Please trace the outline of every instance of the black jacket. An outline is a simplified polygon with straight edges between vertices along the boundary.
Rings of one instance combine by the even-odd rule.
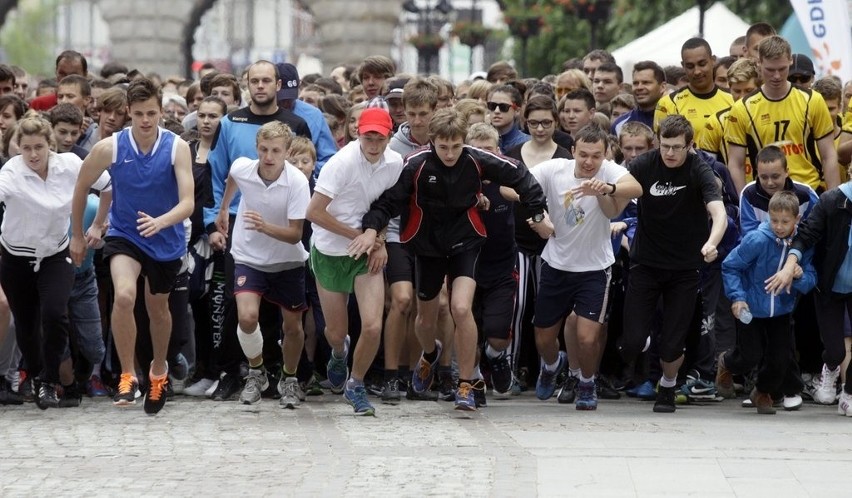
[[[400,240],[410,244],[416,255],[437,257],[448,256],[481,246],[485,241],[486,229],[477,206],[478,196],[482,191],[482,181],[486,180],[515,189],[524,205],[534,214],[542,213],[546,207],[546,199],[540,186],[527,169],[518,167],[506,158],[467,146],[464,147],[456,164],[451,167],[444,166],[431,145],[409,155],[397,183],[378,198],[361,220],[363,228],[383,229],[391,218],[402,215]]]
[[[817,292],[830,292],[834,285],[835,278],[847,254],[850,228],[852,221],[852,203],[840,189],[835,188],[825,192],[820,196],[820,200],[813,209],[806,220],[802,221],[793,240],[792,247],[804,253],[809,248],[816,247],[814,259],[814,265],[818,272]]]

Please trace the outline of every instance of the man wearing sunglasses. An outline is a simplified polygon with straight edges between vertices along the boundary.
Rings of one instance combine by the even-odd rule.
[[[735,103],[730,112],[725,130],[725,139],[728,143],[728,168],[737,191],[741,192],[745,184],[745,158],[748,153],[752,165],[756,164],[756,153],[767,145],[777,143],[785,153],[791,179],[808,185],[818,192],[838,186],[841,182],[834,143],[834,125],[824,99],[819,93],[799,88],[788,80],[791,68],[794,63],[789,42],[780,36],[771,36],[760,43],[758,50],[761,76],[763,81],[759,91],[751,93]]]
[[[810,89],[814,81],[815,71],[813,63],[810,58],[803,54],[799,54],[797,53],[792,56],[793,61],[791,65],[787,80],[794,85],[800,88],[805,89]]]
[[[502,154],[530,140],[531,136],[521,131],[516,121],[518,111],[522,103],[522,96],[516,88],[510,85],[500,85],[493,88],[488,92],[486,105],[490,113],[492,126],[496,128],[500,135],[499,146]]]

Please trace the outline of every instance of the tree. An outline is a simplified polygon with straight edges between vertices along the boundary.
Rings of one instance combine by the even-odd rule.
[[[52,21],[56,16],[59,0],[44,0],[40,2],[20,2],[19,7],[7,19],[5,24],[0,32],[0,41],[7,62],[21,67],[31,74],[40,75],[51,75],[54,71],[54,56],[52,48],[56,45],[52,28]]]
[[[504,12],[535,6],[542,14],[542,28],[539,34],[528,39],[527,60],[528,76],[540,76],[560,72],[562,62],[574,57],[581,57],[587,53],[590,33],[589,23],[576,17],[565,5],[572,4],[587,4],[594,0],[497,0]],[[698,4],[698,0],[614,0],[610,19],[600,27],[596,48],[615,49],[647,33]],[[755,2],[751,0],[723,0],[725,5],[749,23],[767,21],[778,29],[793,11],[789,1],[777,0],[765,2]],[[521,60],[520,43],[515,43],[515,60]],[[704,29],[712,29],[711,25]]]

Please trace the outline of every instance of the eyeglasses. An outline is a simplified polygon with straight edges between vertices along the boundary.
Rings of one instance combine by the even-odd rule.
[[[535,129],[540,127],[544,129],[550,128],[554,124],[554,120],[542,120],[538,121],[534,120],[528,120],[527,123],[529,129]]]
[[[685,150],[688,147],[685,145],[679,145],[681,144],[674,145],[660,144],[660,150],[664,152],[669,152],[679,153]]]
[[[791,83],[796,84],[804,84],[808,83],[811,79],[811,77],[806,75],[789,75],[787,80]]]
[[[488,110],[492,112],[499,108],[500,112],[505,113],[512,109],[516,108],[514,104],[507,103],[487,102],[486,106],[487,106]]]

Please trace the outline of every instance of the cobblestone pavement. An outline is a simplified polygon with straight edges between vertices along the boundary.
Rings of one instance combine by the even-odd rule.
[[[846,496],[852,484],[852,420],[836,415],[836,408],[806,404],[801,411],[762,416],[731,401],[705,406],[680,407],[675,414],[653,414],[650,403],[632,400],[602,401],[597,412],[581,412],[555,402],[539,402],[530,393],[507,401],[488,400],[490,406],[467,418],[443,402],[405,402],[397,406],[378,405],[376,418],[355,417],[340,397],[328,395],[310,399],[296,411],[282,410],[274,399],[252,406],[182,398],[169,402],[157,417],[145,416],[141,406],[120,410],[106,400],[85,400],[80,408],[40,411],[32,405],[0,408],[0,496],[377,496],[726,496]]]

